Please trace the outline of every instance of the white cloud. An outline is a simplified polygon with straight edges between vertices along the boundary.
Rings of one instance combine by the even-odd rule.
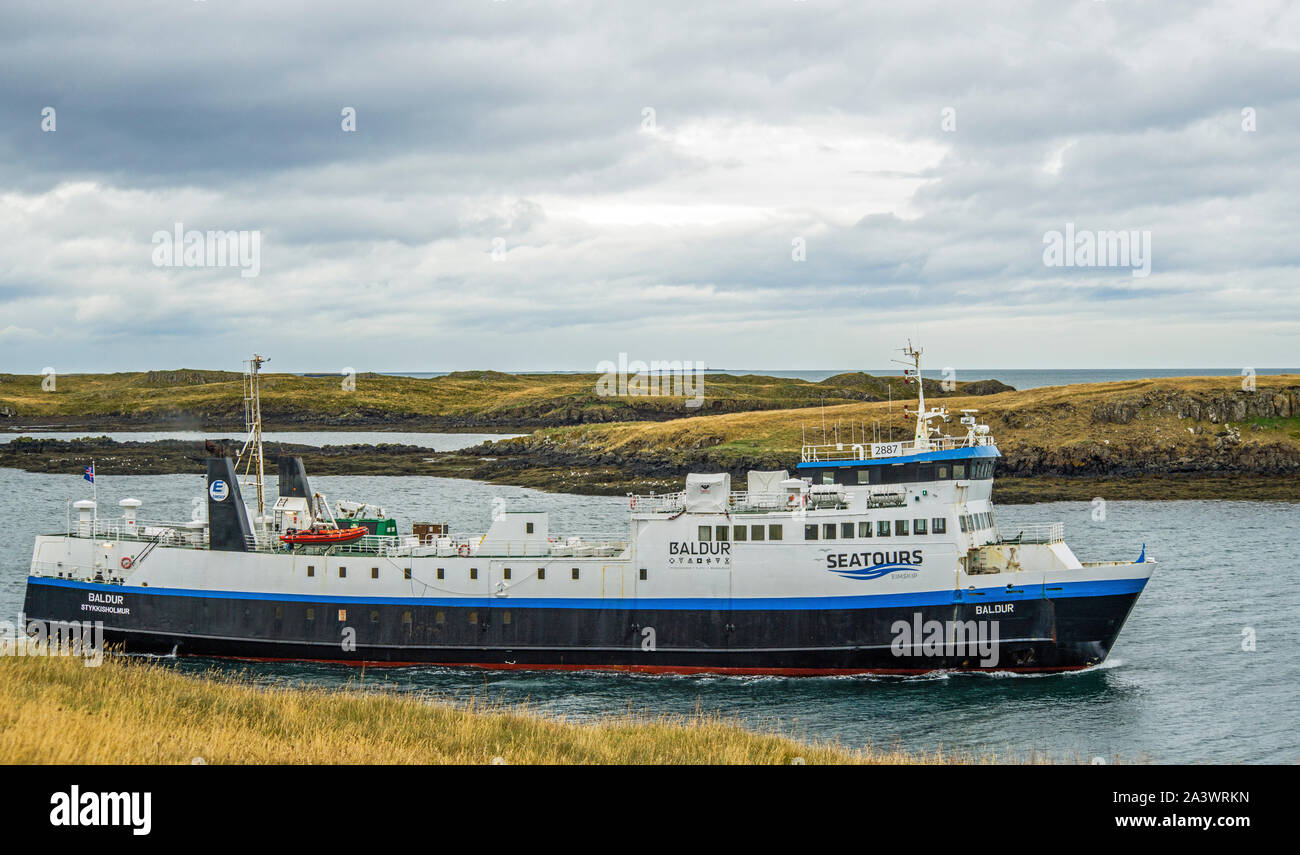
[[[588,368],[621,348],[730,366],[845,366],[881,363],[901,334],[937,339],[953,361],[990,365],[1283,364],[1300,352],[1295,136],[1300,130],[1300,101],[1287,84],[1300,70],[1300,15],[1286,3],[855,4],[851,2],[616,5],[512,2],[441,7],[407,4],[382,17],[351,5],[223,3],[218,33],[212,3],[74,9],[13,2],[0,13],[0,111],[0,366],[26,370],[52,350],[65,370],[128,369],[197,363],[235,367],[252,346],[271,349],[282,369]],[[1119,271],[1044,268],[1041,236],[1071,221],[1088,230],[1151,229],[1153,275],[1138,281]],[[261,275],[245,281],[236,270],[154,268],[149,236],[178,222],[197,229],[261,231]],[[59,131],[41,135],[33,104],[58,107]],[[343,105],[357,108],[358,133],[338,128]],[[1256,109],[1258,131],[1242,131],[1240,110]],[[793,238],[805,239],[807,261],[791,260]],[[940,128],[943,108],[955,109],[956,131]],[[655,127],[642,129],[644,107],[655,109]]]

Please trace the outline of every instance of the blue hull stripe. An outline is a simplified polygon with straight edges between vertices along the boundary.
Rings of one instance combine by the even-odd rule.
[[[869,466],[881,466],[901,463],[956,460],[979,458],[996,458],[1001,456],[995,446],[976,446],[885,458],[862,460],[843,460],[812,462],[802,462],[796,465],[796,470],[838,468],[857,468]]]
[[[633,598],[601,599],[510,597],[355,597],[122,586],[29,576],[27,584],[66,588],[112,594],[123,593],[153,596],[195,597],[220,599],[352,604],[356,605],[381,604],[490,608],[629,609],[694,610],[758,610],[785,611],[886,608],[961,603],[978,604],[1047,598],[1052,599],[1139,594],[1146,585],[1147,578],[1037,584],[1016,588],[994,587],[956,592],[952,590],[905,593],[888,593],[851,596],[746,598]]]

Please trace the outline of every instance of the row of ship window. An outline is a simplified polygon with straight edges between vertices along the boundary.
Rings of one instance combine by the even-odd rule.
[[[846,485],[871,485],[952,480],[979,480],[993,478],[994,460],[974,460],[968,463],[912,463],[865,467],[843,467],[815,470],[811,481],[825,485],[837,484]]]
[[[965,532],[974,531],[987,528],[993,528],[995,524],[993,514],[991,511],[977,514],[969,514],[960,516],[959,520],[961,531]]]
[[[937,534],[946,534],[946,518],[941,517],[928,520],[924,518],[911,519],[877,520],[874,527],[874,536],[879,537]],[[873,537],[873,526],[871,521],[858,521],[857,523],[851,522],[812,524],[805,525],[805,540],[828,540],[835,539],[868,538]]]
[[[783,526],[779,524],[766,524],[768,525],[698,526],[698,539],[702,542],[708,542],[713,541],[722,542],[731,540],[735,542],[756,541],[781,541],[783,537]]]
[[[546,579],[546,568],[539,567],[536,571],[536,578],[540,581]],[[571,580],[580,580],[580,569],[574,566],[571,570]],[[337,571],[339,578],[347,578],[347,566],[338,566]],[[478,580],[478,568],[470,567],[469,572],[469,580]],[[504,580],[512,580],[512,568],[502,568]],[[315,565],[306,565],[306,576],[315,577]],[[441,580],[445,579],[445,568],[436,568],[436,579]],[[412,578],[412,568],[403,568],[403,578],[408,580]],[[371,579],[379,579],[379,567],[371,567]],[[643,581],[647,579],[647,571],[643,567],[640,571],[640,579]]]
[[[946,534],[946,517],[928,519],[920,518],[915,519],[877,520],[873,528],[872,521],[809,524],[804,525],[804,540],[824,540],[938,534]],[[784,538],[782,525],[763,525],[709,526],[698,526],[698,540],[704,542],[732,540],[736,542],[769,540],[778,542]],[[972,527],[976,517],[989,518],[987,525],[991,527],[991,514],[965,515],[961,519],[962,531],[974,530],[967,527],[969,520]]]

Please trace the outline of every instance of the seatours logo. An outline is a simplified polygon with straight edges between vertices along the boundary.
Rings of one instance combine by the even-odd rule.
[[[922,549],[913,550],[883,551],[851,553],[831,553],[826,555],[827,569],[846,578],[861,580],[874,580],[899,571],[918,571],[923,561]]]

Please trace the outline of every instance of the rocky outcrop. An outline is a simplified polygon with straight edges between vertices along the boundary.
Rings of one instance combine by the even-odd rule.
[[[1229,421],[1243,422],[1252,418],[1290,418],[1300,413],[1300,386],[1257,391],[1227,390],[1212,392],[1192,392],[1158,389],[1140,396],[1102,402],[1094,406],[1092,416],[1093,422],[1105,424],[1126,424],[1145,418],[1171,415],[1178,418],[1217,423]]]

